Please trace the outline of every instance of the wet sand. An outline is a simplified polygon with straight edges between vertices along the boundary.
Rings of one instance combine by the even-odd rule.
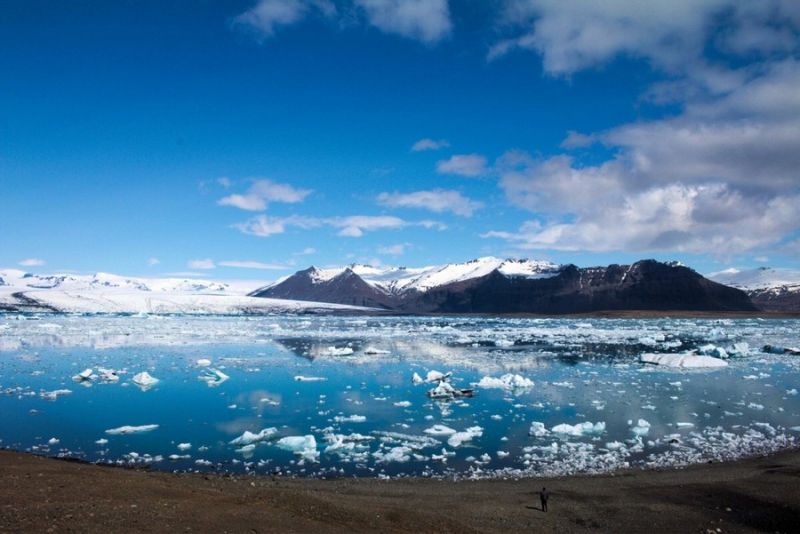
[[[800,449],[767,457],[663,471],[630,470],[612,475],[502,481],[442,481],[418,479],[383,481],[370,479],[310,480],[215,475],[175,474],[96,466],[0,450],[0,531],[5,532],[362,532],[586,532],[800,532]],[[544,484],[551,493],[548,513],[540,511],[537,492]]]

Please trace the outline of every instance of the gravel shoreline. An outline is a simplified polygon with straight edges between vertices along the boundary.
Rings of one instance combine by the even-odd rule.
[[[373,479],[318,480],[219,475],[179,474],[115,468],[47,458],[10,451],[0,451],[0,532],[198,532],[514,532],[518,531],[571,532],[599,531],[608,532],[800,532],[800,450],[794,449],[766,457],[668,470],[630,470],[607,475],[518,480],[446,481],[415,479],[384,481]],[[548,513],[539,510],[537,491],[545,485],[551,494]]]

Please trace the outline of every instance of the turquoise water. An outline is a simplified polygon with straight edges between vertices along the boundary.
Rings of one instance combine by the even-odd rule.
[[[0,329],[0,446],[44,454],[126,465],[150,465],[153,469],[274,473],[313,476],[520,476],[607,471],[629,466],[651,467],[728,459],[792,446],[800,435],[800,357],[761,353],[762,345],[798,346],[797,320],[674,320],[423,318],[373,318],[272,316],[256,318],[221,317],[1,316]],[[638,363],[639,354],[684,352],[702,347],[704,352],[727,351],[727,368],[678,370]],[[451,373],[455,388],[475,388],[475,397],[432,401],[425,394],[433,385],[411,383],[414,372],[424,377],[432,370]],[[534,382],[526,388],[491,389],[475,386],[483,378],[514,374]],[[106,383],[99,378],[76,382],[72,377],[87,368],[117,370],[119,381]],[[255,432],[274,427],[276,432],[248,448],[228,443],[246,431]],[[312,435],[316,445],[288,451],[282,438]],[[159,380],[151,388],[139,388],[131,379],[143,370]],[[111,434],[106,431],[125,426],[158,425],[145,433]],[[230,378],[215,386],[199,378],[211,368]],[[448,443],[452,436],[427,433],[436,424],[466,434]],[[323,380],[298,381],[297,376]]]

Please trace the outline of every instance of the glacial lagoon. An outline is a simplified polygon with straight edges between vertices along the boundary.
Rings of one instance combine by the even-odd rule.
[[[605,472],[628,467],[649,468],[728,460],[794,446],[800,437],[800,355],[764,353],[763,346],[796,347],[800,342],[800,321],[792,319],[654,319],[302,316],[222,317],[216,316],[0,315],[0,447],[116,465],[143,466],[166,471],[211,471],[317,477],[512,477]],[[640,362],[642,354],[691,354],[725,361],[722,367],[674,368]],[[452,374],[449,383],[456,389],[473,389],[475,395],[431,400],[427,394],[437,383],[413,383],[415,374],[424,381],[431,371]]]

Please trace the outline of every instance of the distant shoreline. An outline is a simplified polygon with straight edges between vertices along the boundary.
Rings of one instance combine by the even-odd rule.
[[[432,317],[526,318],[545,319],[577,319],[581,318],[610,319],[663,319],[667,318],[736,319],[800,319],[800,312],[762,311],[714,311],[692,310],[609,310],[560,314],[514,313],[405,313],[397,311],[320,310],[318,311],[290,312],[278,313],[274,312],[210,313],[147,313],[151,315],[193,317],[255,317],[280,315],[293,316],[323,316]],[[115,316],[138,316],[141,312],[104,312],[86,313],[54,311],[17,311],[0,307],[0,317],[7,315],[92,317]]]
[[[719,528],[724,532],[796,531],[800,510],[800,449],[790,449],[768,456],[664,470],[628,470],[606,475],[510,480],[448,481],[413,478],[391,480],[341,478],[334,480],[272,478],[266,475],[176,474],[135,469],[120,469],[2,450],[0,454],[0,531],[45,531],[49,529],[89,532],[122,531],[162,532],[179,530],[229,532],[385,531],[392,532],[502,532],[530,530],[568,532],[591,530],[622,532],[662,531],[671,532],[702,532]],[[540,511],[537,491],[544,485],[551,494],[548,514]]]

